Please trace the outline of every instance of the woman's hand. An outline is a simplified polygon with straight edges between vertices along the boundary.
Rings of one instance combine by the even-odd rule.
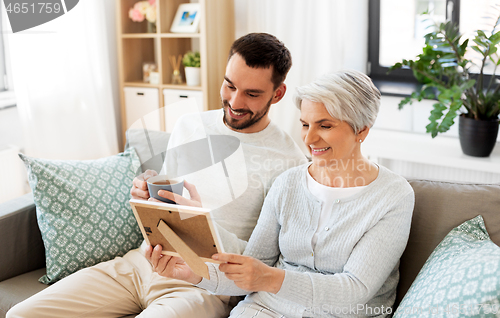
[[[151,263],[154,272],[158,273],[160,276],[182,280],[186,281],[195,285],[202,281],[202,277],[192,272],[188,265],[184,262],[182,258],[173,256],[165,255],[161,253],[162,249],[162,245],[156,245],[154,249],[151,245],[147,247],[145,255],[147,260]]]
[[[251,257],[234,254],[221,253],[212,255],[212,259],[225,262],[219,266],[219,270],[225,273],[226,277],[234,281],[238,287],[248,291],[264,291],[273,293],[277,293],[280,289],[285,276],[285,271],[274,267],[271,267],[256,259]]]

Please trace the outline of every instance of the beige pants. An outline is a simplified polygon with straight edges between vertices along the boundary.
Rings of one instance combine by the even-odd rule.
[[[151,266],[144,256],[137,250],[132,250],[122,257],[81,270],[65,278],[26,300],[13,307],[7,314],[7,318],[21,317],[30,318],[110,317],[119,317],[127,315],[136,314],[143,318],[150,317],[228,317],[229,309],[226,302],[202,289],[193,286],[184,282],[162,277],[153,272]]]
[[[287,318],[280,314],[261,304],[254,302],[251,300],[246,299],[240,302],[239,302],[237,306],[231,311],[229,318]]]

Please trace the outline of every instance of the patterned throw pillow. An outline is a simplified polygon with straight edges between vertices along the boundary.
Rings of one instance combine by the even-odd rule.
[[[30,186],[33,191],[37,214],[37,219],[46,251],[46,262],[47,272],[39,281],[46,284],[52,283],[80,269],[123,255],[128,251],[140,245],[142,237],[129,203],[132,181],[140,165],[139,159],[134,148],[129,148],[124,153],[96,160],[77,161],[73,160],[50,160],[34,158],[19,154],[27,167]]]
[[[406,317],[500,317],[500,248],[490,239],[481,216],[477,216],[473,219],[465,222],[451,231],[436,248],[429,257],[397,309],[394,318]]]

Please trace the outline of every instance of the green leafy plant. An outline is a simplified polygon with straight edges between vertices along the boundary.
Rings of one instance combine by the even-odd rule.
[[[184,54],[182,61],[183,65],[186,67],[200,67],[200,54],[201,53],[197,52],[188,51],[188,52]]]
[[[464,116],[478,120],[490,120],[497,119],[500,112],[500,83],[495,76],[497,67],[500,63],[500,59],[497,52],[500,42],[500,31],[496,30],[500,23],[500,16],[498,16],[492,30],[488,35],[482,30],[475,31],[475,36],[470,44],[469,39],[463,40],[456,24],[449,22],[434,25],[431,32],[425,36],[425,46],[422,53],[414,60],[404,60],[392,66],[389,71],[407,66],[412,70],[414,75],[423,85],[421,90],[402,100],[399,105],[400,109],[416,100],[420,101],[425,98],[437,99],[429,118],[430,122],[426,127],[427,132],[432,134],[433,139],[438,134],[449,130],[460,110],[465,110]],[[464,57],[469,48],[481,54],[481,62],[478,66],[473,60]],[[485,65],[492,62],[494,66],[493,76],[486,82],[484,74]],[[474,76],[470,70],[476,65],[480,70],[478,75]]]

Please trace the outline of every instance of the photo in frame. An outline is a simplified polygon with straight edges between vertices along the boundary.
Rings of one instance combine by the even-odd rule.
[[[185,3],[179,5],[178,9],[171,27],[170,32],[175,33],[196,33],[199,31],[200,13],[200,3]]]

